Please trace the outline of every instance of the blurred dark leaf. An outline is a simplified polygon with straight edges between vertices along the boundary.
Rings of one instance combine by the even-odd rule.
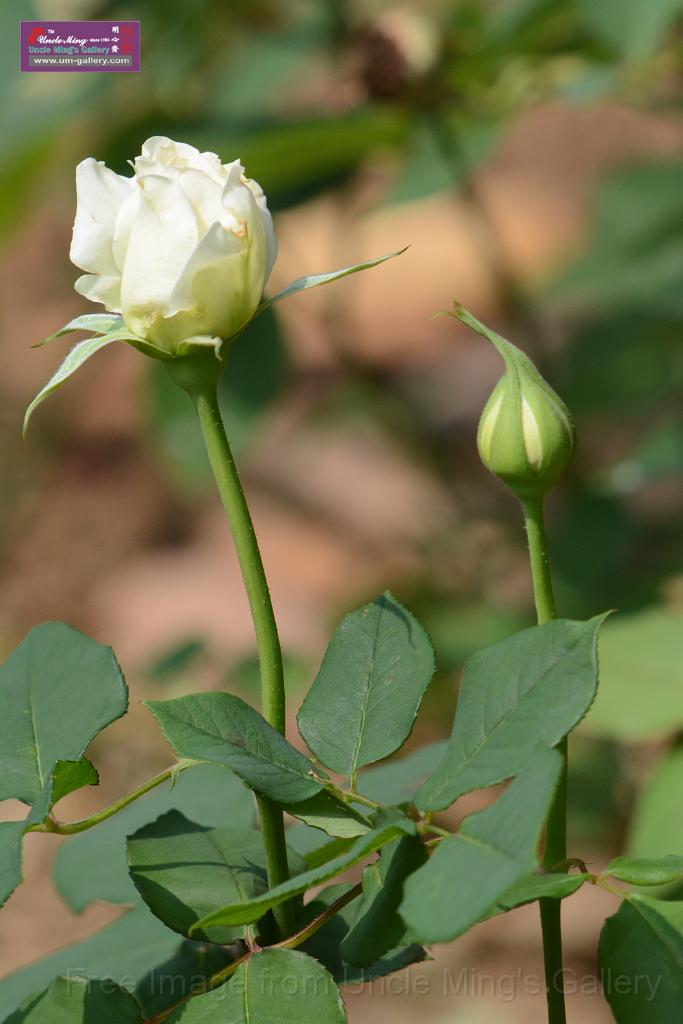
[[[477,651],[520,630],[530,624],[522,615],[512,610],[483,601],[466,602],[450,600],[444,595],[413,605],[432,640],[437,656],[437,663],[441,672],[451,672],[461,667],[468,658]]]
[[[448,746],[447,740],[421,746],[404,756],[386,761],[368,768],[361,772],[359,779],[359,792],[384,805],[400,805],[410,801],[419,787],[424,783],[442,761]]]
[[[571,740],[571,754],[572,768],[569,781],[569,818],[570,848],[587,848],[590,852],[601,848],[614,849],[620,836],[623,824],[623,800],[624,778],[618,750],[615,744],[574,733]],[[600,779],[600,785],[596,785],[596,779]]]
[[[678,476],[683,470],[683,418],[659,425],[643,438],[629,457],[623,460],[609,470],[604,476],[605,485],[618,494],[630,494],[653,482]]]
[[[446,123],[440,128],[428,122],[420,122],[407,146],[407,158],[392,187],[387,198],[388,202],[398,203],[416,200],[446,189],[455,189],[465,181],[488,154],[499,133],[501,126],[500,122],[477,119],[468,120],[461,119]]]
[[[550,294],[556,296],[575,296],[599,308],[617,307],[623,310],[639,310],[659,318],[683,319],[683,292],[680,287],[681,269],[683,265],[683,163],[676,161],[633,166],[621,170],[603,180],[597,196],[593,241],[586,255],[551,287]]]
[[[551,53],[565,48],[580,49],[583,39],[576,33],[580,26],[574,0],[517,0],[512,4],[504,1],[493,6],[486,23],[486,35],[492,42],[508,46],[513,52],[540,53]]]
[[[22,219],[38,184],[52,170],[54,150],[76,115],[83,117],[89,107],[109,86],[110,75],[36,74],[32,75],[20,72],[17,39],[19,19],[32,20],[39,16],[31,0],[18,0],[11,4],[0,4],[0,134],[3,141],[0,150],[0,237]]]
[[[628,851],[631,855],[642,857],[657,857],[670,853],[683,855],[683,816],[671,810],[679,807],[683,788],[683,748],[679,746],[663,756],[651,778],[646,782],[637,801],[631,824]]]
[[[576,0],[577,8],[584,23],[589,30],[623,56],[629,58],[644,58],[653,53],[662,42],[668,30],[683,11],[683,0],[596,0]]]
[[[275,102],[279,106],[282,100],[281,90],[296,81],[311,68],[311,63],[329,40],[332,28],[326,5],[308,9],[309,17],[275,29],[246,35],[236,48],[228,53],[225,62],[213,80],[207,111],[209,117],[243,118],[262,115]]]
[[[303,657],[298,657],[290,653],[284,652],[283,657],[285,684],[288,697],[298,701],[309,686],[315,670],[310,661]],[[258,702],[260,693],[261,681],[258,657],[251,657],[240,662],[230,673],[231,688],[234,684],[239,692],[251,701]]]
[[[219,398],[226,429],[234,447],[238,450],[246,446],[256,421],[276,396],[284,383],[287,371],[287,359],[277,315],[271,310],[267,310],[249,324],[244,332],[235,342],[229,358],[227,369],[221,380]]]
[[[587,63],[585,68],[567,82],[561,85],[559,91],[560,95],[572,104],[584,105],[603,100],[616,91],[619,85],[618,67],[606,62]]]
[[[550,545],[558,595],[558,603],[564,614],[578,617],[593,614],[596,608],[623,607],[628,586],[628,569],[627,562],[635,532],[634,525],[622,504],[613,498],[600,496],[576,489],[570,496],[569,501],[562,514],[552,524]]]
[[[600,686],[596,699],[581,727],[589,734],[632,743],[656,739],[683,728],[683,617],[665,608],[653,607],[629,616],[616,616],[606,623],[600,642]],[[668,850],[663,852],[674,853],[679,851]]]
[[[570,344],[565,357],[565,374],[561,386],[563,396],[576,416],[591,413],[633,414],[661,408],[663,399],[671,390],[672,383],[681,378],[680,363],[680,328],[643,315],[616,312],[612,315],[596,318],[579,329]]]
[[[201,638],[190,638],[174,645],[158,655],[149,666],[147,673],[150,678],[156,681],[165,681],[188,669],[196,662],[199,657],[206,655],[207,651],[206,641]]]
[[[404,140],[409,122],[399,110],[381,106],[367,105],[333,117],[327,116],[249,125],[235,124],[188,127],[183,138],[200,148],[216,151],[226,159],[239,155],[250,177],[255,178],[265,190],[271,209],[283,208],[315,195],[323,189],[342,181],[370,154],[383,147],[400,145]]]
[[[387,107],[369,105],[333,116],[311,117],[295,120],[258,119],[251,121],[227,119],[221,121],[170,117],[157,112],[122,124],[110,133],[102,158],[119,173],[127,173],[127,159],[140,149],[143,141],[152,134],[165,134],[218,154],[224,162],[240,158],[248,176],[259,182],[267,195],[269,208],[274,211],[297,204],[345,181],[368,156],[383,148],[401,146],[407,133],[409,120],[402,112]]]

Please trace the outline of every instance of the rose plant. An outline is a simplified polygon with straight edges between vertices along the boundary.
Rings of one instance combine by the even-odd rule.
[[[394,759],[409,736],[435,667],[430,639],[418,621],[388,592],[342,619],[297,717],[307,755],[286,739],[282,652],[258,544],[217,403],[216,388],[236,336],[263,308],[291,294],[382,262],[387,256],[330,273],[301,278],[268,300],[262,297],[277,250],[265,196],[239,165],[159,137],[147,141],[128,179],[89,159],[77,168],[78,206],[70,257],[85,273],[75,288],[107,311],[80,315],[52,337],[84,329],[95,336],[77,343],[25,416],[102,347],[120,340],[161,361],[194,404],[237,551],[254,622],[261,677],[261,713],[229,692],[196,693],[147,705],[174,753],[166,770],[85,820],[61,822],[52,810],[62,797],[100,779],[85,751],[95,735],[127,711],[127,687],[113,651],[61,623],[35,627],[0,669],[0,799],[16,798],[28,806],[25,821],[0,823],[0,898],[4,902],[20,882],[24,833],[70,836],[57,857],[56,884],[73,910],[99,898],[131,909],[92,938],[12,976],[0,985],[0,1006],[8,1024],[162,1024],[341,1024],[346,1018],[340,987],[373,979],[426,959],[431,944],[456,939],[483,920],[536,901],[540,905],[549,1024],[565,1022],[560,903],[585,885],[604,888],[623,903],[604,928],[600,954],[603,971],[650,981],[606,990],[617,1022],[674,1022],[680,1013],[683,923],[678,904],[638,891],[683,880],[683,857],[619,858],[595,874],[566,844],[567,738],[594,701],[598,679],[597,636],[605,615],[577,622],[557,617],[543,519],[543,500],[572,456],[575,433],[568,410],[524,354],[457,305],[452,314],[496,346],[506,368],[482,414],[478,442],[483,463],[520,499],[526,527],[538,624],[476,653],[465,666],[450,739]],[[468,815],[453,832],[435,817],[468,793],[507,782],[487,809]],[[364,867],[357,885],[337,880],[358,864]]]

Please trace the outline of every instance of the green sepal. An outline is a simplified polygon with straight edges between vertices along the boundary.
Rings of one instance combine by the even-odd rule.
[[[377,266],[404,253],[408,247],[401,249],[370,260],[329,272],[302,276],[292,282],[279,292],[270,298],[263,301],[257,311],[257,315],[265,309],[286,298],[301,291],[327,284],[366,269]]]

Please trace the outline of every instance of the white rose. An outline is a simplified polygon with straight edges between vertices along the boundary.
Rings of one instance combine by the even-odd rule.
[[[141,156],[134,161],[134,176],[126,179],[90,157],[77,165],[77,210],[70,253],[71,262],[88,273],[76,280],[75,289],[91,301],[103,303],[108,312],[121,313],[128,330],[170,353],[177,353],[181,343],[217,345],[217,339],[230,339],[252,318],[261,300],[277,251],[271,216],[261,186],[246,177],[239,160],[223,165],[217,155],[162,137],[152,137],[143,145]]]

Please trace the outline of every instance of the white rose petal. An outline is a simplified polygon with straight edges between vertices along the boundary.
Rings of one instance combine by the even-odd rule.
[[[108,312],[121,312],[121,280],[119,276],[96,275],[87,274],[80,277],[76,280],[74,287],[77,292],[91,301],[102,303]]]
[[[131,229],[123,270],[121,292],[124,319],[134,332],[144,337],[149,323],[158,315],[166,315],[171,294],[186,262],[196,247],[200,237],[193,209],[176,180],[149,174],[139,182],[139,205],[136,218]]]
[[[175,354],[186,341],[197,344],[217,343],[238,333],[256,312],[278,248],[264,193],[256,182],[246,178],[239,159],[224,165],[216,154],[200,152],[192,146],[159,136],[147,139],[134,163],[134,177],[123,178],[91,158],[77,168],[78,207],[71,251],[71,260],[88,273],[76,282],[76,290],[90,300],[104,303],[108,310],[121,312],[127,327],[136,334]]]
[[[113,254],[112,237],[119,212],[126,199],[131,195],[132,181],[116,174],[99,161],[89,158],[80,163],[76,168],[77,208],[69,257],[75,265],[91,274],[116,277],[118,271]],[[110,311],[118,311],[119,289],[110,284],[94,289],[97,296],[93,301],[107,301],[99,296],[106,294],[111,302],[107,307]]]
[[[543,443],[538,422],[534,413],[526,398],[522,397],[522,426],[525,449],[529,462],[533,469],[539,471],[541,467],[543,459]]]
[[[263,190],[258,183],[251,179],[245,177],[244,182],[251,191],[255,198],[260,212],[266,236],[267,248],[267,259],[265,279],[268,280],[276,259],[278,250],[276,237],[275,235],[272,216],[267,206],[267,201]]]

